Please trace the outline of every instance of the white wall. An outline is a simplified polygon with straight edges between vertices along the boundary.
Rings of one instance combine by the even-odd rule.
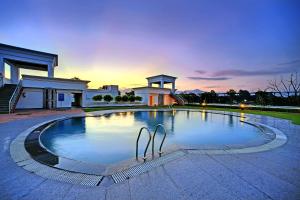
[[[70,108],[72,105],[72,93],[70,91],[58,90],[57,91],[57,108]],[[59,94],[64,94],[64,101],[59,101],[59,97],[58,99]]]
[[[103,98],[106,95],[111,95],[113,98],[112,102],[113,102],[115,97],[118,96],[118,90],[100,90],[102,89],[97,90],[91,89],[87,89],[89,90],[85,90],[83,94],[83,107],[87,107],[92,106],[96,103],[98,103],[93,100],[93,97],[97,95],[102,95]],[[105,101],[103,100],[102,100],[103,102]]]
[[[171,90],[170,89],[152,88],[146,87],[143,87],[139,88],[135,88],[133,89],[135,93],[136,96],[141,96],[142,98],[142,102],[140,103],[149,105],[150,101],[149,97],[151,96],[149,95],[153,96],[153,104],[159,105],[158,104],[158,94],[170,94]]]
[[[17,104],[16,108],[19,109],[36,108],[43,108],[43,89],[36,89],[28,88],[24,88]]]
[[[57,89],[76,90],[84,90],[88,87],[87,86],[85,82],[69,80],[63,80],[53,79],[42,77],[31,77],[27,75],[22,77],[22,83],[23,87],[42,88],[52,88]]]

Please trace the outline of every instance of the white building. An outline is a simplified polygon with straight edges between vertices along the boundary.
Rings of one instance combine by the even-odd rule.
[[[81,107],[87,107],[94,104],[93,96],[98,95],[110,95],[114,97],[119,93],[117,85],[111,85],[105,86],[101,89],[89,89],[87,84],[91,81],[59,78],[54,78],[54,69],[58,64],[58,55],[8,45],[0,43],[0,112],[4,112],[13,111],[15,108],[20,109],[45,108],[45,109],[62,108],[71,108],[72,106]],[[47,76],[20,75],[20,68],[43,71],[47,71]],[[11,71],[9,73],[5,70]]]
[[[151,77],[146,78],[148,81],[148,86],[143,87],[133,88],[133,90],[136,96],[140,96],[142,97],[142,101],[141,103],[151,106],[170,105],[172,105],[176,103],[182,105],[184,104],[184,100],[179,96],[175,94],[176,89],[175,88],[175,82],[177,78],[172,76],[162,74],[162,75],[151,76]],[[171,84],[171,88],[164,88],[165,84]],[[160,87],[153,87],[153,84],[156,84]]]

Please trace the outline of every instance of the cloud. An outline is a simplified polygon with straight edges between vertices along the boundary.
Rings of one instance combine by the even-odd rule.
[[[207,72],[203,70],[196,70],[195,72],[199,73],[200,74],[205,74]]]
[[[213,78],[214,77],[233,76],[258,76],[271,75],[275,75],[289,73],[300,71],[299,70],[300,59],[297,60],[294,60],[282,63],[280,63],[272,67],[264,67],[264,69],[260,70],[250,70],[236,69],[220,70],[212,73]]]
[[[296,64],[300,63],[300,59],[296,59],[298,60],[294,60],[282,63],[276,64],[280,66],[285,65],[289,65]]]
[[[213,85],[211,86],[207,86],[203,87],[209,89],[219,88],[221,87],[217,85]]]
[[[247,70],[241,70],[231,69],[229,70],[221,70],[213,73],[214,78],[215,77],[224,76],[257,76],[266,75],[270,75],[282,73],[284,72],[281,70],[255,70],[251,71]]]
[[[206,80],[210,81],[223,80],[228,80],[232,78],[226,77],[187,77],[188,79],[195,80]]]

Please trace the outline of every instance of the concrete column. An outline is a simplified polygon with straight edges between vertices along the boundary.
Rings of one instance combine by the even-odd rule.
[[[175,82],[172,82],[172,92],[175,92]]]
[[[49,78],[53,78],[54,76],[54,67],[52,63],[50,64],[48,64],[48,76]]]
[[[152,87],[152,84],[149,80],[148,83],[148,87]]]
[[[0,59],[0,88],[3,87],[4,83],[5,69],[4,60],[1,56]]]
[[[19,68],[16,67],[12,65],[10,65],[11,71],[11,83],[14,84],[18,84],[19,80]]]
[[[160,88],[164,88],[164,81],[161,81],[160,84]]]

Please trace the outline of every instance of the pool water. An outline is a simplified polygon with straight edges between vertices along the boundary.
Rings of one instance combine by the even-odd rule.
[[[147,126],[153,132],[155,128],[156,124],[163,124],[167,132],[165,143],[163,148],[167,148],[173,145],[179,145],[186,148],[222,148],[231,146],[261,144],[266,141],[266,137],[260,130],[255,127],[240,121],[242,118],[226,115],[207,113],[209,112],[189,111],[141,111],[139,112],[133,112],[113,113],[108,115],[96,117],[81,117],[73,118],[57,122],[42,133],[40,137],[40,141],[48,150],[57,155],[63,157],[80,161],[94,163],[109,164],[133,158],[135,155],[135,147],[137,135],[141,127]],[[140,142],[140,154],[144,150],[147,139],[146,131],[141,137]],[[156,136],[156,152],[163,136],[162,130],[159,130]]]

